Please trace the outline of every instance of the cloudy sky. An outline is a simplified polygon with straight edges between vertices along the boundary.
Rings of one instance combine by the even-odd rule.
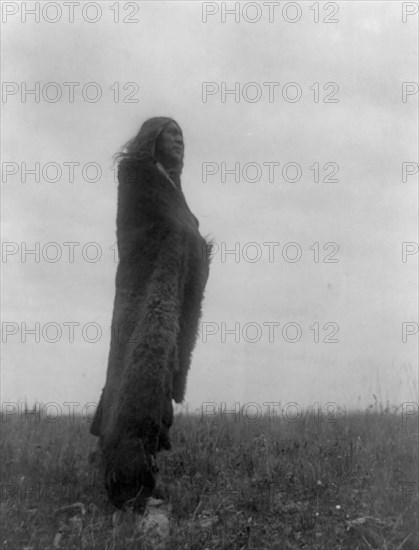
[[[173,116],[183,129],[186,149],[182,186],[191,208],[200,220],[202,232],[217,243],[206,294],[201,334],[190,372],[186,402],[192,410],[204,403],[295,402],[303,406],[333,402],[346,407],[363,407],[377,399],[399,405],[404,401],[417,401],[417,302],[416,277],[418,261],[417,244],[417,174],[417,137],[418,83],[417,14],[402,14],[402,3],[377,1],[313,3],[248,3],[234,15],[226,13],[234,2],[122,2],[78,3],[58,11],[51,2],[40,2],[39,23],[26,10],[34,3],[3,2],[2,209],[3,218],[2,401],[96,402],[105,379],[117,262],[114,251],[117,184],[114,180],[112,155],[134,134],[145,119],[159,115]]]

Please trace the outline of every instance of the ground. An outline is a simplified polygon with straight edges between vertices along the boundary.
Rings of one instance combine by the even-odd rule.
[[[219,417],[204,420],[200,415],[184,414],[176,416],[171,433],[173,450],[159,455],[160,492],[171,511],[169,550],[280,550],[295,549],[320,550],[359,549],[416,550],[419,546],[417,517],[418,497],[418,464],[417,415],[403,416],[401,412],[373,407],[364,412],[341,413],[330,418],[309,413],[298,419],[240,418],[238,422]],[[149,550],[136,514],[118,512],[109,504],[98,472],[88,459],[97,439],[89,435],[89,419],[62,417],[53,422],[43,416],[11,414],[2,418],[1,510],[3,531],[0,548],[10,550],[101,549],[118,550]]]

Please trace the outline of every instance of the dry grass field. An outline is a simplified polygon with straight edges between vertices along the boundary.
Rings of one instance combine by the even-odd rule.
[[[366,412],[342,413],[332,421],[308,413],[295,422],[264,418],[251,422],[243,418],[238,422],[215,417],[207,420],[192,414],[177,414],[172,432],[173,450],[159,455],[160,489],[171,509],[170,537],[166,548],[176,550],[214,550],[360,549],[416,550],[419,546],[417,515],[418,499],[418,463],[417,414],[404,418],[400,412],[371,406]],[[2,519],[1,550],[106,549],[110,550],[151,549],[138,526],[138,517],[130,512],[118,512],[109,504],[98,472],[87,460],[95,445],[95,438],[88,433],[89,421],[79,418],[60,417],[55,423],[41,417],[11,415],[2,417],[1,505]]]

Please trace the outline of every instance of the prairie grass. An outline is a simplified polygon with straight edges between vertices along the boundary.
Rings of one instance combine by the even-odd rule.
[[[172,450],[159,455],[159,491],[172,506],[170,550],[214,550],[360,549],[416,550],[419,546],[417,515],[418,499],[418,465],[417,414],[404,419],[397,412],[375,408],[356,413],[342,413],[333,423],[306,413],[296,422],[264,418],[251,422],[220,419],[204,419],[194,414],[178,414],[171,432]],[[136,528],[138,518],[131,512],[117,512],[108,501],[98,471],[87,460],[97,441],[89,433],[89,424],[86,419],[62,417],[56,422],[30,417],[9,416],[2,418],[1,507],[3,532],[0,540],[1,548],[16,550],[94,549],[123,550],[147,548]]]

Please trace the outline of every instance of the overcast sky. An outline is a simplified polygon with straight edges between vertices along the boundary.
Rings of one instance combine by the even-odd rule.
[[[333,2],[312,10],[313,2],[288,3],[288,7],[250,3],[236,17],[221,12],[235,3],[168,2],[119,2],[119,15],[112,2],[100,2],[101,14],[92,2],[87,10],[75,5],[72,23],[67,7],[60,15],[51,3],[41,2],[40,22],[22,12],[26,3],[3,2],[3,121],[2,125],[3,287],[2,401],[96,402],[105,381],[116,268],[114,249],[117,187],[112,169],[112,155],[134,134],[147,117],[172,116],[184,130],[185,162],[181,183],[190,206],[200,221],[202,232],[217,243],[204,303],[202,327],[189,378],[186,402],[193,410],[208,401],[228,403],[296,402],[302,406],[329,402],[348,407],[363,407],[377,399],[397,405],[404,401],[417,401],[417,333],[418,324],[416,278],[418,258],[414,244],[406,245],[403,262],[403,243],[417,243],[417,175],[402,176],[402,166],[412,173],[418,160],[418,93],[417,14],[402,14],[402,2]],[[40,182],[30,173],[23,182],[22,167],[33,168],[39,162]],[[39,343],[23,330],[35,328],[39,322]],[[23,93],[39,83],[39,97]],[[39,246],[39,259],[23,251]],[[236,86],[239,94],[222,95],[223,87],[231,91]],[[95,183],[95,163],[103,172]],[[238,164],[239,174],[223,173]],[[75,323],[72,343],[68,323]],[[74,163],[74,179],[67,163]]]

